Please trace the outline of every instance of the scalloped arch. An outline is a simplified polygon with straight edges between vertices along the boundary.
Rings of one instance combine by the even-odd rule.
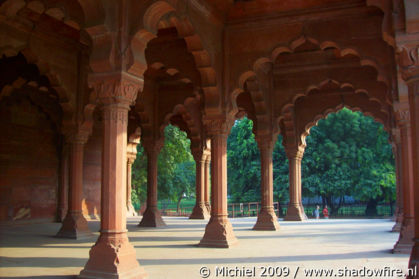
[[[368,116],[372,118],[376,121],[383,125],[384,129],[388,132],[391,130],[385,120],[382,119],[374,112],[367,110],[361,106],[352,106],[344,104],[338,104],[337,106],[331,107],[326,109],[322,112],[314,116],[313,120],[307,123],[304,127],[304,131],[300,134],[301,141],[304,145],[305,143],[306,138],[310,133],[310,131],[312,127],[316,126],[319,121],[326,118],[329,114],[338,112],[344,108],[348,108],[352,111],[358,111],[362,113],[366,116]]]
[[[324,50],[331,49],[336,49],[341,57],[352,55],[360,58],[360,66],[369,66],[373,68],[377,71],[377,82],[383,82],[389,88],[389,81],[385,74],[383,69],[372,59],[367,57],[363,57],[355,48],[343,48],[333,41],[326,41],[320,42],[314,38],[305,36],[301,36],[292,41],[287,45],[281,45],[274,48],[268,57],[264,56],[257,59],[252,66],[252,70],[245,71],[238,77],[237,86],[231,93],[231,98],[233,114],[237,113],[238,110],[236,100],[238,95],[242,93],[244,89],[244,85],[248,79],[256,76],[256,71],[264,70],[262,66],[270,63],[273,64],[280,54],[292,54],[300,47],[307,43],[317,45],[319,49]],[[298,94],[293,98],[292,103],[298,98],[307,94],[303,94]]]
[[[176,1],[168,1],[160,0],[149,5],[145,12],[142,20],[143,24],[135,31],[130,43],[132,50],[134,60],[129,71],[139,76],[143,75],[147,68],[147,63],[145,57],[145,49],[149,41],[156,37],[157,30],[161,27],[175,26],[179,36],[185,40],[188,52],[192,54],[198,71],[200,74],[202,91],[205,96],[205,108],[207,112],[211,112],[215,109],[219,108],[220,98],[217,88],[217,82],[216,73],[212,65],[211,58],[209,52],[205,50],[201,39],[196,33],[186,16],[181,18],[178,16],[176,8]]]
[[[41,14],[46,14],[67,25],[78,30],[79,30],[85,25],[85,18],[92,16],[92,12],[89,13],[88,8],[88,2],[99,2],[96,0],[89,0],[67,1],[58,1],[36,0],[5,0],[0,7],[0,13],[4,14],[10,17],[16,16],[22,9],[27,8],[32,11]]]
[[[40,59],[27,47],[23,47],[15,48],[9,46],[5,47],[0,47],[0,57],[12,57],[17,55],[20,53],[24,56],[28,64],[34,64],[37,68],[39,70],[39,74],[45,76],[49,81],[51,88],[53,88],[59,97],[58,102],[61,107],[63,111],[63,125],[67,125],[71,120],[74,113],[74,109],[71,104],[68,92],[64,88],[61,83],[59,75],[53,71],[52,71],[47,62]],[[23,87],[23,84],[19,85]],[[2,91],[6,88],[3,88],[2,90]]]

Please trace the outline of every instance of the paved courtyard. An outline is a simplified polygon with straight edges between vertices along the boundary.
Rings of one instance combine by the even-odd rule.
[[[395,255],[390,252],[398,237],[397,233],[390,232],[394,223],[389,220],[377,219],[312,220],[302,223],[280,221],[281,229],[276,232],[251,231],[256,218],[243,218],[231,219],[239,244],[229,249],[198,248],[196,245],[203,236],[206,221],[195,220],[179,217],[166,217],[167,228],[146,229],[135,226],[141,218],[129,218],[128,223],[129,237],[137,252],[137,257],[151,279],[166,278],[201,278],[200,271],[209,278],[262,278],[262,271],[266,271],[267,278],[273,277],[290,278],[304,278],[308,268],[318,268],[333,269],[335,273],[340,269],[348,271],[354,269],[358,272],[363,269],[381,269],[388,272],[394,268],[407,269],[409,255]],[[53,237],[60,227],[58,223],[27,225],[18,225],[11,227],[0,227],[0,278],[72,278],[80,272],[87,260],[89,250],[98,236],[99,222],[89,222],[90,229],[95,232],[94,237],[84,240],[67,240]],[[398,278],[394,276],[386,277],[382,275],[373,278]],[[324,276],[312,276],[317,279]]]

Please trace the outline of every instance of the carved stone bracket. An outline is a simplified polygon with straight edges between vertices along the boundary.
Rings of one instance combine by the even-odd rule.
[[[164,145],[164,138],[162,137],[157,139],[146,137],[141,140],[141,142],[143,147],[147,154],[151,154],[156,153],[158,154],[163,147]]]
[[[204,119],[204,122],[206,133],[209,136],[223,134],[228,135],[233,124],[234,124],[234,120],[228,118],[224,116],[220,117],[208,119]]]
[[[257,143],[259,147],[259,149],[263,150],[267,149],[271,152],[273,151],[275,143],[276,143],[276,136],[278,135],[268,134],[257,134],[255,138]]]
[[[128,106],[134,104],[138,93],[142,85],[143,81],[137,77],[125,72],[117,72],[111,73],[97,74],[89,76],[89,86],[94,89],[93,96],[97,103],[102,104],[113,104],[117,103],[126,105]]]
[[[408,83],[414,80],[418,80],[419,78],[419,35],[403,34],[397,34],[396,39],[397,37],[397,46],[398,44],[397,53],[397,58],[400,71],[403,79]]]
[[[127,145],[127,158],[128,164],[133,164],[136,158],[137,154],[137,143],[132,143],[130,141]]]
[[[64,135],[65,137],[65,141],[70,144],[74,143],[77,144],[85,144],[88,140],[91,133],[90,131],[81,129],[82,130],[74,131],[69,131]]]
[[[305,147],[304,145],[300,145],[298,146],[285,146],[285,152],[288,158],[294,158],[297,160],[301,161],[303,157],[305,149]]]

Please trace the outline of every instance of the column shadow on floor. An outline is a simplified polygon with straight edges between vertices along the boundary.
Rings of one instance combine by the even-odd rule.
[[[338,253],[323,255],[296,255],[294,256],[290,255],[279,257],[257,257],[251,258],[247,257],[239,258],[212,258],[174,259],[144,259],[140,261],[143,266],[152,265],[177,265],[186,264],[184,265],[193,264],[231,264],[240,264],[251,263],[249,264],[276,262],[274,263],[300,262],[298,263],[304,262],[323,261],[336,260],[355,259],[372,257],[377,258],[393,257],[395,255],[390,255],[387,250],[378,250],[376,251],[371,251],[352,253]]]
[[[10,277],[0,277],[3,279],[38,279],[72,279],[77,278],[77,275],[62,275],[60,276],[28,276]]]

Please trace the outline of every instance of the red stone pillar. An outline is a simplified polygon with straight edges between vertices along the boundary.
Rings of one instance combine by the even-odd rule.
[[[126,189],[127,193],[126,203],[127,207],[127,216],[138,216],[138,215],[134,208],[132,204],[131,194],[132,190],[132,166],[136,158],[137,152],[137,143],[133,143],[129,142],[127,148],[128,152],[127,153],[127,185]]]
[[[409,108],[410,114],[411,124],[413,159],[413,166],[414,188],[414,221],[415,227],[414,244],[413,248],[411,252],[410,260],[409,264],[410,268],[415,268],[419,271],[419,73],[415,77],[408,80],[409,94]],[[407,278],[419,278],[419,274],[413,276]],[[419,48],[416,48],[417,53]]]
[[[395,159],[396,169],[396,205],[395,220],[395,224],[392,229],[392,232],[400,232],[401,227],[403,220],[403,199],[402,166],[401,150],[400,135],[400,129],[393,129],[398,132],[393,132],[393,147],[394,145],[393,151]]]
[[[99,101],[102,105],[104,131],[102,161],[101,218],[101,226],[100,235],[95,245],[91,248],[89,259],[85,267],[81,272],[79,278],[145,278],[145,272],[136,259],[136,253],[127,236],[126,223],[126,212],[127,138],[127,122],[129,106],[135,99],[139,86],[136,79],[125,73],[119,73],[104,80],[99,80],[94,83],[95,91],[98,96]]]
[[[209,219],[210,215],[205,204],[205,198],[204,200],[205,190],[205,158],[202,150],[200,149],[198,150],[193,150],[193,153],[196,165],[196,203],[190,216],[190,219]]]
[[[204,189],[205,197],[204,195],[205,205],[210,215],[211,211],[210,194],[210,187],[211,183],[210,178],[210,172],[211,158],[211,154],[207,154],[205,157],[205,176],[204,180],[205,184]]]
[[[271,137],[257,137],[256,139],[259,147],[261,159],[261,209],[258,215],[257,221],[253,229],[256,230],[278,230],[280,226],[279,227],[278,219],[275,213],[273,203],[273,164],[272,157],[274,142]]]
[[[404,110],[399,110],[397,114],[398,118],[398,124],[400,128],[401,151],[400,149],[401,157],[401,163],[403,196],[403,219],[399,239],[395,245],[393,251],[395,253],[403,253],[410,254],[413,245],[414,229],[414,208],[413,177],[413,161],[412,154],[413,156],[410,120],[408,108]]]
[[[68,209],[67,214],[57,235],[57,237],[80,239],[91,236],[91,234],[87,222],[82,213],[83,182],[83,165],[84,145],[87,140],[87,134],[81,133],[72,136],[68,139],[69,145],[69,184]]]
[[[160,151],[163,146],[163,140],[159,140],[157,141],[148,139],[144,139],[142,142],[147,155],[148,164],[147,187],[147,207],[144,213],[141,221],[138,226],[143,227],[159,227],[166,226],[165,222],[164,222],[158,209],[157,183],[158,165],[158,155]]]
[[[64,143],[62,150],[61,156],[60,167],[60,186],[59,199],[58,220],[59,222],[63,222],[67,213],[68,205],[69,177],[68,171],[69,167],[68,160],[69,162],[69,156],[68,152],[69,147],[67,143]]]
[[[218,123],[219,128],[217,129],[213,126],[213,130],[209,132],[211,139],[211,199],[211,217],[209,222],[206,227],[204,236],[200,241],[199,246],[206,247],[212,247],[227,248],[237,243],[237,240],[234,234],[232,226],[228,219],[227,188],[227,129],[223,123]]]
[[[302,203],[302,193],[301,174],[301,163],[304,151],[304,147],[296,147],[286,148],[286,154],[288,158],[289,162],[289,191],[290,201],[288,206],[287,213],[284,219],[286,221],[302,221],[307,219]]]

